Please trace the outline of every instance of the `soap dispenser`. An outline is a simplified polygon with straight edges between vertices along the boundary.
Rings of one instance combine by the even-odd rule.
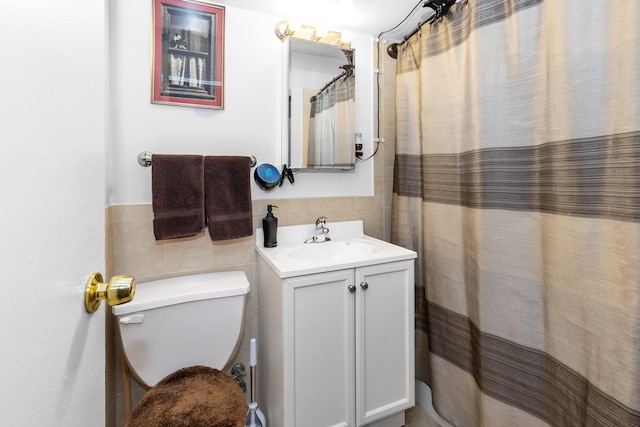
[[[272,208],[277,208],[278,207],[270,204],[266,206],[268,211],[266,215],[262,220],[263,229],[264,235],[264,247],[268,248],[277,247],[277,233],[278,219],[274,216],[272,212]]]

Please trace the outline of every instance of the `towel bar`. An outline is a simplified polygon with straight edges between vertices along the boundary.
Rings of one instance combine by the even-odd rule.
[[[148,151],[144,151],[138,154],[137,160],[140,166],[147,167],[151,166],[152,162],[152,153]],[[255,156],[251,155],[250,154],[251,162],[251,167],[253,167],[257,164],[257,160]]]

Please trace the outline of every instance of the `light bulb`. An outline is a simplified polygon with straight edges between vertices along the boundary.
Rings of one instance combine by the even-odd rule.
[[[342,43],[347,43],[347,44],[351,42],[353,38],[353,33],[349,31],[345,31],[341,33],[341,37],[340,40]]]
[[[315,29],[315,36],[320,39],[328,35],[328,30],[325,28],[319,27]]]

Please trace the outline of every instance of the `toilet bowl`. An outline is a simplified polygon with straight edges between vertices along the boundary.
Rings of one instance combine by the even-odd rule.
[[[133,374],[145,385],[153,389],[160,381],[184,368],[197,366],[220,371],[224,369],[236,351],[242,331],[246,296],[249,290],[249,283],[244,272],[230,272],[210,273],[166,279],[138,284],[134,299],[129,303],[113,306],[112,311],[116,318],[121,337],[124,356]],[[233,399],[246,410],[246,401],[241,393],[242,398],[226,396],[225,406],[229,404],[228,400]],[[181,392],[186,396],[197,392],[181,385]],[[228,376],[220,373],[219,380],[233,382]],[[217,402],[210,402],[213,409]]]

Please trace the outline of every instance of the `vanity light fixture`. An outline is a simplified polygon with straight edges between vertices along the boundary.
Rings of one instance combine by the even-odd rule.
[[[340,46],[345,46],[349,47],[351,43],[352,34],[347,32],[343,33],[337,31],[306,25],[290,23],[287,21],[280,21],[275,28],[275,33],[281,41],[284,41],[291,37],[306,40],[310,40],[323,43]]]

